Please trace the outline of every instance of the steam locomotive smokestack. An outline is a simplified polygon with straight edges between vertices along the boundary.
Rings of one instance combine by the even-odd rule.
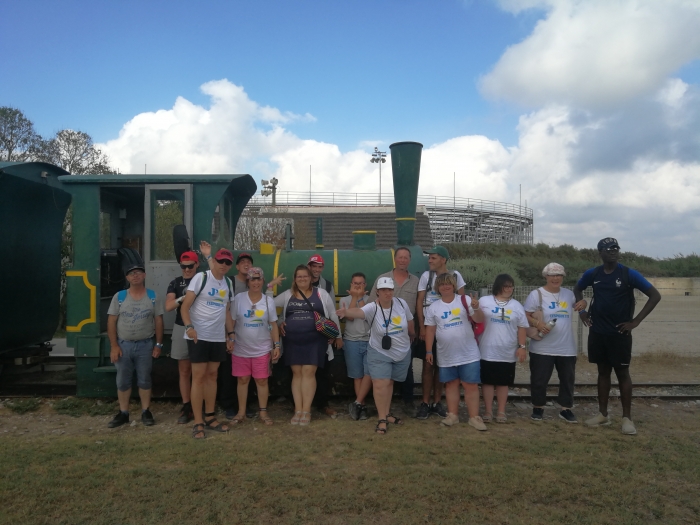
[[[417,196],[420,173],[420,165],[423,145],[417,142],[399,142],[390,145],[396,216],[398,245],[405,245],[409,246],[414,244],[414,233],[416,217]]]

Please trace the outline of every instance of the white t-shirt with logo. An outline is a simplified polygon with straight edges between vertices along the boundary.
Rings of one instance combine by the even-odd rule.
[[[434,273],[430,291],[425,294],[424,303],[429,306],[440,298],[438,291],[435,287],[435,281],[437,277],[437,273]],[[425,271],[420,278],[418,286],[418,292],[426,291],[428,287],[428,282],[430,271]],[[457,284],[457,290],[458,290],[464,287],[466,283],[461,275],[458,271],[449,271],[446,273],[451,273],[456,278]],[[427,315],[427,307],[423,307],[424,317]]]
[[[481,357],[468,316],[461,301],[461,296],[456,294],[452,302],[446,303],[441,299],[432,303],[428,309],[425,318],[425,326],[436,326],[436,334],[439,367],[453,367],[479,361]],[[474,313],[471,303],[471,298],[467,296],[466,300],[470,314]]]
[[[204,289],[195,300],[190,309],[190,320],[197,334],[197,339],[212,342],[226,342],[226,336],[226,306],[232,299],[225,277],[220,280],[214,278],[211,271],[206,271],[207,277]],[[202,286],[203,273],[198,273],[191,280],[187,290],[198,294]],[[191,339],[185,332],[184,339]]]
[[[493,294],[479,299],[479,306],[485,316],[485,329],[479,340],[479,346],[481,354],[481,359],[488,361],[503,362],[515,362],[518,343],[517,331],[519,327],[528,328],[528,323],[523,306],[517,300],[511,299],[506,303],[501,301],[498,305]]]
[[[244,292],[235,296],[231,310],[231,316],[236,323],[234,328],[236,336],[233,354],[239,357],[252,358],[260,357],[272,351],[272,338],[270,330],[270,324],[277,321],[277,315],[273,300],[263,294],[261,299],[253,305],[248,292]]]
[[[572,320],[575,297],[572,291],[563,287],[558,294],[552,294],[541,287],[539,290],[542,295],[542,305],[545,324],[552,319],[557,319],[555,326],[541,341],[530,340],[530,352],[542,355],[565,356],[577,356],[577,349],[574,337]],[[538,290],[533,290],[526,299],[524,307],[527,312],[535,312],[539,304]]]
[[[403,300],[393,298],[392,307],[388,309],[382,309],[376,301],[365,305],[361,308],[365,314],[366,320],[371,323],[369,345],[380,353],[397,362],[403,359],[410,350],[410,340],[408,332],[408,322],[413,322],[413,316]],[[392,340],[391,350],[383,350],[381,343],[382,337],[388,333]]]

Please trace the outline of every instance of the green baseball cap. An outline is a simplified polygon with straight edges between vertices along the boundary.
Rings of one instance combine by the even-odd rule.
[[[449,253],[448,251],[445,247],[441,246],[436,246],[432,248],[426,253],[431,254],[437,254],[442,257],[446,259],[446,260],[449,259]]]

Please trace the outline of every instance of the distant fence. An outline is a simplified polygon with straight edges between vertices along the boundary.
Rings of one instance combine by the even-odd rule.
[[[647,353],[670,353],[678,355],[700,357],[700,296],[677,295],[677,291],[673,289],[657,288],[662,296],[661,301],[648,317],[632,333],[634,341],[633,348],[633,355]],[[576,314],[572,324],[579,354],[586,355],[588,331]],[[539,288],[531,286],[517,286],[512,296],[523,305],[530,292]],[[638,313],[646,303],[647,296],[635,289],[636,308],[634,312]],[[584,298],[590,303],[593,291],[589,287],[584,293]],[[485,290],[491,294],[491,284]]]

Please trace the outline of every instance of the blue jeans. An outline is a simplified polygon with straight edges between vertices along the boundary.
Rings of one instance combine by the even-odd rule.
[[[118,390],[124,392],[132,388],[134,371],[136,372],[138,388],[145,390],[150,390],[152,385],[151,379],[151,375],[153,359],[152,355],[154,346],[154,340],[151,338],[137,341],[129,341],[118,339],[118,343],[123,355],[114,363],[117,370],[116,382]]]
[[[369,374],[369,370],[367,362],[367,353],[368,341],[360,341],[344,340],[344,344],[343,348],[344,352],[348,377],[355,379],[360,379]]]

